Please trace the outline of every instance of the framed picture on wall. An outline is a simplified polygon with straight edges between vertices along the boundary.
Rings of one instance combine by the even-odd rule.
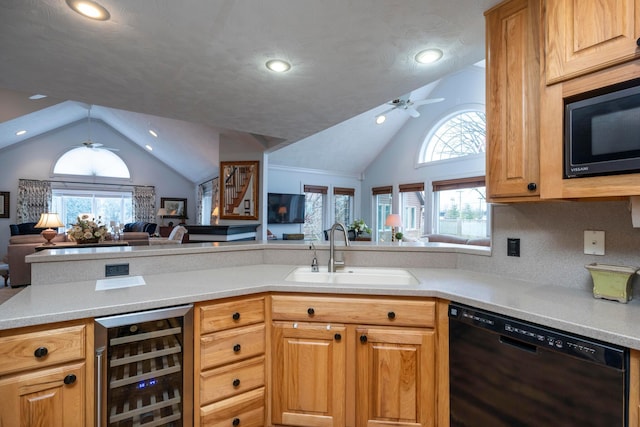
[[[163,217],[168,218],[186,218],[187,208],[187,198],[171,198],[161,198],[161,208],[166,209],[167,214]]]
[[[9,218],[9,206],[10,192],[0,192],[0,218]]]

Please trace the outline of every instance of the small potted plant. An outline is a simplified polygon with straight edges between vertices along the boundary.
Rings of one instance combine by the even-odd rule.
[[[403,233],[401,232],[396,232],[395,234],[395,238],[398,242],[402,241],[403,235]]]
[[[367,226],[367,225],[363,219],[357,219],[351,224],[350,228],[355,231],[356,235],[357,236],[363,233],[371,234],[371,228]]]

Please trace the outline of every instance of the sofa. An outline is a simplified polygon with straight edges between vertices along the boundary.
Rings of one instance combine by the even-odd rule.
[[[133,232],[145,232],[151,235],[155,234],[157,226],[157,223],[151,223],[143,221],[138,221],[136,222],[128,223],[124,225],[123,231],[124,233]]]
[[[428,238],[429,242],[437,242],[458,244],[480,246],[490,246],[490,238],[480,238],[468,239],[468,238],[455,235],[441,234],[427,234],[422,237]]]
[[[40,234],[45,228],[35,228],[36,222],[25,222],[27,223],[15,224],[10,224],[10,232],[11,236],[20,235],[31,235]]]
[[[36,247],[43,245],[46,241],[41,235],[37,234],[11,235],[7,251],[7,257],[8,261],[11,287],[23,286],[31,283],[31,265],[25,262],[25,257],[34,253]],[[67,238],[66,234],[62,233],[56,235],[52,241],[53,243],[66,242]]]

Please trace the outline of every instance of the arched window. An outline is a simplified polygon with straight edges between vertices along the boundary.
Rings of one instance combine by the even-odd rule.
[[[483,111],[473,110],[466,110],[464,111],[458,111],[439,122],[428,135],[423,144],[420,160],[420,163],[426,163],[470,155],[484,153],[485,151],[486,129],[486,116]]]
[[[119,156],[108,150],[99,148],[78,147],[68,151],[61,156],[56,163],[53,170],[53,174],[95,176],[115,178],[130,178],[130,173],[128,168],[124,162]]]

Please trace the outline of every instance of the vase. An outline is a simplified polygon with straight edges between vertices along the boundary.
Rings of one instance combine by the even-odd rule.
[[[100,240],[100,238],[92,238],[90,239],[77,239],[76,242],[79,245],[83,244],[87,244],[98,243]]]

